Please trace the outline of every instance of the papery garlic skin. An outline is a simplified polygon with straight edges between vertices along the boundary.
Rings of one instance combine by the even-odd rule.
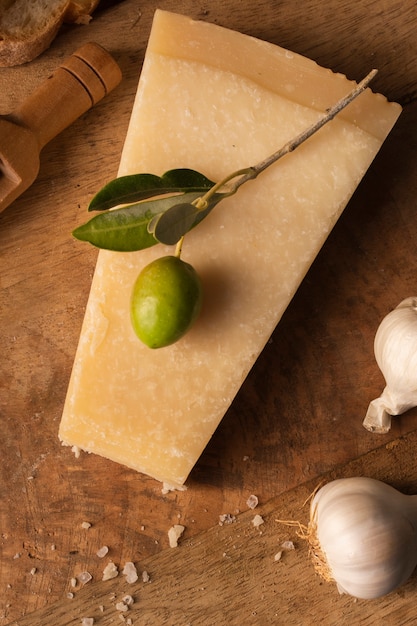
[[[403,301],[383,319],[376,333],[374,344],[375,358],[386,382],[386,386],[381,396],[370,403],[363,424],[366,429],[373,432],[382,433],[388,432],[391,427],[391,416],[401,414],[417,405],[417,297],[409,297]]]
[[[364,477],[355,477],[331,481],[315,493],[311,504],[309,534],[314,535],[331,578],[336,582],[340,593],[345,593],[360,599],[374,599],[389,593],[404,583],[411,575],[417,564],[417,496],[407,496],[381,481]]]

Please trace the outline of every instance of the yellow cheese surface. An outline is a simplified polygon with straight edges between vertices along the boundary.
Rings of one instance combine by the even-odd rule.
[[[129,316],[129,302],[132,285],[142,267],[157,257],[174,251],[161,245],[135,253],[100,251],[58,436],[62,442],[101,455],[177,487],[183,485],[335,223],[401,111],[399,106],[368,90],[335,119],[294,152],[284,158],[222,203],[185,239],[182,258],[194,265],[203,282],[205,294],[202,313],[193,329],[175,345],[154,351],[141,344],[132,331]],[[172,168],[193,168],[216,182],[235,170],[258,163],[319,118],[324,111],[352,89],[355,84],[309,60],[281,48],[223,28],[163,11],[156,12],[119,169],[119,175],[141,172],[161,174]]]

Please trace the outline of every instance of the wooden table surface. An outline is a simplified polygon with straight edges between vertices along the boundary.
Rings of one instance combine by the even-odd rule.
[[[184,566],[193,555],[178,548],[171,559],[167,531],[175,522],[185,525],[184,542],[202,541],[206,551],[218,541],[219,515],[249,515],[246,500],[253,493],[264,507],[304,491],[298,486],[377,448],[369,467],[375,475],[381,463],[393,460],[391,479],[416,486],[411,450],[406,470],[387,455],[391,440],[416,441],[417,409],[395,419],[390,433],[381,437],[367,432],[361,425],[369,402],[381,393],[384,382],[373,355],[373,338],[381,318],[406,297],[417,294],[416,216],[417,180],[417,6],[414,0],[382,0],[276,1],[192,2],[188,0],[154,2],[126,0],[117,3],[105,1],[88,26],[64,27],[48,51],[25,66],[0,69],[0,115],[10,112],[64,59],[86,41],[95,41],[110,50],[122,68],[123,81],[113,92],[47,146],[42,153],[41,170],[35,185],[0,215],[0,447],[0,626],[5,626],[34,611],[67,603],[66,618],[53,618],[43,624],[81,624],[81,618],[71,614],[71,578],[86,570],[94,576],[77,597],[93,597],[108,558],[121,566],[128,560],[154,575],[154,603],[166,596],[163,612],[149,604],[147,621],[133,623],[185,625],[208,624],[206,612],[218,602],[218,586],[209,587],[198,612],[187,613],[170,584],[178,566],[185,577],[193,568]],[[79,460],[58,442],[57,431],[98,251],[72,239],[70,232],[85,219],[88,200],[117,170],[154,10],[157,6],[211,21],[283,45],[354,79],[360,79],[373,67],[380,69],[372,88],[405,106],[401,117],[330,236],[231,407],[190,476],[187,492],[163,494],[159,483],[97,456],[84,454]],[[238,587],[239,568],[225,575],[226,563],[211,565],[210,576],[217,575],[227,588],[236,588],[233,612],[212,613],[215,624],[315,623],[316,618],[292,612],[294,621],[284,621],[297,580],[288,575],[279,584],[280,610],[270,622],[257,616],[245,599],[248,591]],[[347,624],[346,607],[335,592],[326,595],[320,610],[334,614],[336,624]],[[386,604],[377,604],[365,623],[372,624],[383,618]],[[319,581],[313,575],[302,592],[314,599]],[[95,553],[104,545],[110,547],[106,559],[99,559]],[[407,586],[407,592],[416,605],[417,589]],[[251,556],[240,551],[243,569]],[[25,625],[41,623],[37,617],[26,618]],[[81,526],[84,520],[92,524],[88,531]],[[394,594],[392,606],[403,597]],[[262,541],[257,554],[262,557]]]

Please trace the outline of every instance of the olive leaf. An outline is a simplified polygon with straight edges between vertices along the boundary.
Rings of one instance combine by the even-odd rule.
[[[222,194],[214,194],[203,209],[199,208],[194,204],[189,202],[180,202],[174,205],[162,213],[155,216],[148,224],[148,229],[159,242],[168,245],[174,245],[189,231],[208,215],[208,214],[221,199]]]
[[[152,224],[152,231],[155,238],[161,243],[168,245],[174,245],[191,229],[200,210],[194,205],[190,203],[180,203],[175,205],[157,217]]]
[[[330,121],[343,109],[366,89],[369,83],[378,71],[373,69],[352,91],[327,110],[325,114],[314,123],[284,145],[278,150],[253,166],[235,171],[216,184],[197,171],[185,168],[170,170],[160,177],[152,174],[136,174],[117,178],[110,182],[97,193],[90,203],[89,210],[105,211],[124,204],[128,205],[96,216],[88,222],[73,231],[73,235],[78,239],[89,242],[98,247],[118,251],[136,251],[152,246],[159,242],[169,244],[178,242],[185,234],[203,220],[219,201],[234,194],[243,184],[254,179],[261,173],[284,156],[292,152]],[[198,209],[194,203],[200,197],[205,204],[205,209]],[[228,189],[219,192],[228,183]],[[158,199],[148,200],[153,197]]]
[[[88,207],[88,211],[103,211],[119,205],[138,202],[155,196],[196,191],[204,193],[214,186],[213,182],[200,173],[190,169],[182,168],[168,171],[160,177],[153,174],[145,173],[122,176],[107,183],[92,199]]]
[[[76,239],[88,242],[97,247],[104,249],[123,252],[127,252],[141,250],[155,245],[159,242],[148,229],[148,225],[155,217],[163,214],[173,206],[178,205],[179,198],[188,205],[201,196],[200,192],[192,192],[177,196],[171,196],[129,205],[124,207],[96,215],[87,222],[74,230],[73,235]],[[206,215],[196,215],[194,226]]]

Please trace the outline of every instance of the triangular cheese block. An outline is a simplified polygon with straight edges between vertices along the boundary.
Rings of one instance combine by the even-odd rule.
[[[193,329],[174,346],[152,351],[137,340],[129,321],[129,302],[132,285],[141,268],[153,259],[174,251],[161,245],[134,254],[100,251],[59,432],[61,442],[98,454],[177,487],[181,487],[234,398],[332,228],[402,110],[368,89],[333,121],[297,149],[217,206],[207,219],[186,236],[181,258],[193,264],[203,280],[205,295],[202,314]],[[157,10],[155,16],[118,174],[146,172],[160,175],[171,168],[193,168],[217,182],[236,169],[256,164],[317,120],[332,104],[352,90],[354,83],[290,51],[213,24],[194,21],[179,15]]]

